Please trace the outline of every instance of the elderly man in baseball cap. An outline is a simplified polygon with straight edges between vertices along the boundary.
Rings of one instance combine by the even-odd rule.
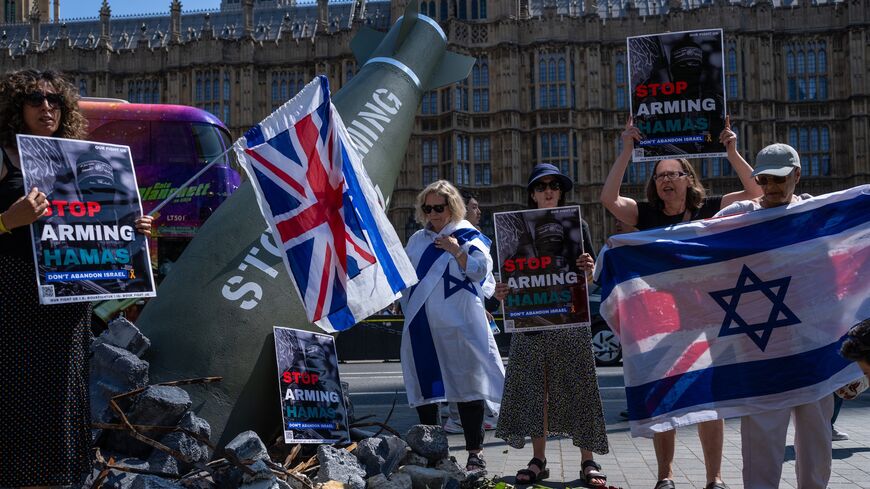
[[[719,215],[724,215],[756,209],[776,207],[798,201],[809,196],[796,196],[794,192],[801,175],[801,167],[800,158],[796,150],[787,144],[775,143],[764,148],[758,153],[752,175],[763,191],[763,195],[750,201],[739,202],[734,205],[740,207],[733,209],[727,208],[720,211]]]
[[[775,410],[744,416],[741,420],[741,428],[744,487],[754,489],[778,489],[780,482],[787,434],[790,418],[794,418],[797,486],[802,489],[825,489],[830,478],[832,461],[832,425],[831,420],[834,408],[833,396],[828,395],[820,400],[793,407]],[[800,158],[796,150],[789,145],[777,143],[763,148],[757,155],[755,168],[752,174],[763,191],[762,196],[749,200],[736,202],[721,210],[716,216],[729,215],[786,205],[811,197],[807,194],[795,195],[795,188],[800,178],[801,170]]]

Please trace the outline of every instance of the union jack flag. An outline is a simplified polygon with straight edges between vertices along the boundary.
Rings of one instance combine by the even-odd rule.
[[[383,241],[382,231],[371,215],[371,209],[351,158],[356,154],[348,145],[344,127],[337,112],[331,104],[327,78],[321,76],[308,85],[294,98],[262,122],[249,130],[236,146],[256,188],[261,209],[277,242],[283,244],[285,264],[298,290],[310,321],[327,323],[319,325],[328,330],[346,329],[362,319],[363,311],[349,302],[348,283],[379,261],[378,245]],[[400,280],[389,293],[390,298],[381,308],[387,306],[406,284]]]

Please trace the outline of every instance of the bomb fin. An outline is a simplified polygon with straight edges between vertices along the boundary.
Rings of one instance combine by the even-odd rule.
[[[441,87],[452,83],[466,79],[469,75],[476,60],[476,58],[459,54],[449,51],[445,51],[442,60],[424,89],[426,91]]]
[[[350,46],[357,61],[357,65],[361,67],[371,57],[373,53],[381,43],[386,36],[386,34],[368,27],[363,27],[351,41]]]

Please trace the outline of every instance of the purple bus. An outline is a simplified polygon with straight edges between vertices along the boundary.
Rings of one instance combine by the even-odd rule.
[[[240,185],[240,174],[230,166],[234,157],[231,152],[221,156],[233,143],[226,126],[212,114],[194,107],[162,104],[133,104],[118,100],[84,100],[78,104],[89,121],[89,139],[101,142],[128,145],[131,151],[144,211],[148,213],[206,164],[219,157],[218,162],[184,190],[170,203],[161,209],[155,220],[156,228],[155,239],[150,240],[152,261],[157,267],[158,279],[165,275],[199,228],[214,211]]]

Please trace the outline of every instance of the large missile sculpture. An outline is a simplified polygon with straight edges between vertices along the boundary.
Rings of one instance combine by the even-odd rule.
[[[272,330],[274,324],[313,330],[286,271],[260,212],[251,185],[247,182],[214,213],[196,235],[160,287],[157,297],[148,303],[137,323],[154,344],[149,354],[152,382],[207,376],[223,376],[221,383],[191,388],[194,409],[212,424],[212,440],[222,447],[239,432],[252,429],[265,436],[277,433],[281,425]],[[332,97],[361,155],[369,176],[385,197],[391,194],[403,161],[418,105],[423,92],[467,78],[475,59],[446,51],[446,35],[433,19],[418,14],[415,0],[387,34],[365,28],[350,43],[361,69],[351,82]]]

